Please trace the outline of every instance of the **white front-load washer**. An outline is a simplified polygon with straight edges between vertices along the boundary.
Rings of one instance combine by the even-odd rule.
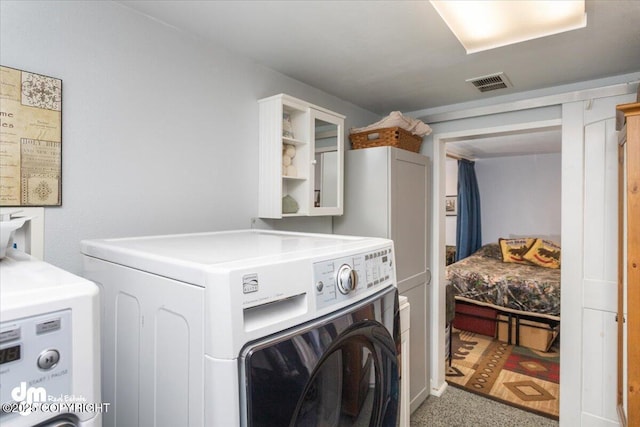
[[[107,426],[336,426],[340,425],[397,426],[399,410],[399,316],[392,241],[384,239],[254,230],[83,241],[84,275],[101,287],[103,321],[102,342],[103,399],[114,404],[103,420]]]
[[[5,258],[0,260],[0,398],[2,406],[0,413],[0,424],[4,427],[48,426],[65,427],[101,427],[102,413],[108,410],[109,404],[101,400],[100,392],[99,313],[100,306],[97,286],[89,281],[60,269],[16,250],[8,249]]]

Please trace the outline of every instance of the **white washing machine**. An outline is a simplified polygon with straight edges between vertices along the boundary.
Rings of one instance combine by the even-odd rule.
[[[0,395],[2,406],[0,414],[0,426],[7,427],[43,426],[70,427],[74,426],[101,427],[102,412],[107,411],[109,405],[102,402],[100,394],[99,313],[99,298],[97,286],[85,279],[74,275],[16,250],[8,249],[5,258],[0,260]]]
[[[252,230],[88,241],[82,242],[85,276],[100,285],[103,309],[102,373],[103,399],[113,402],[113,410],[104,416],[105,426],[138,426],[336,426],[340,425],[395,426],[398,421],[400,389],[398,363],[400,345],[399,316],[392,241],[383,239]]]

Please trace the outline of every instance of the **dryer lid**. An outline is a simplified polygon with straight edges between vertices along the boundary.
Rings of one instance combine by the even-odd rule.
[[[382,239],[324,234],[296,233],[265,230],[241,230],[233,231],[155,236],[96,240],[86,240],[81,243],[82,251],[85,255],[190,283],[198,284],[196,277],[201,277],[203,271],[222,270],[230,270],[248,266],[291,261],[296,259],[335,255],[342,252],[384,244],[390,241]]]

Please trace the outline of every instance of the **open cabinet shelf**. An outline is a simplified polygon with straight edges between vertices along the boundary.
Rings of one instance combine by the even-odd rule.
[[[279,94],[259,101],[259,143],[259,216],[263,218],[279,218],[295,216],[341,215],[343,211],[344,116],[284,94]],[[286,196],[290,203],[292,198],[299,208],[295,211],[285,211],[283,201]]]

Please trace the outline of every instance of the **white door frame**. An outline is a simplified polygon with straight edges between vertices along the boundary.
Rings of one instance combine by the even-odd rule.
[[[432,359],[431,370],[432,394],[440,396],[447,386],[445,379],[445,329],[446,325],[445,316],[446,308],[444,282],[445,284],[445,256],[444,252],[445,244],[445,210],[446,152],[445,143],[475,137],[489,137],[493,135],[521,133],[561,126],[562,119],[545,120],[494,127],[470,129],[459,131],[434,134],[433,139],[433,174],[434,180],[437,184],[433,190],[432,222],[433,238],[431,242],[432,263],[433,285],[439,284],[443,286],[432,286],[431,323],[431,336]]]

